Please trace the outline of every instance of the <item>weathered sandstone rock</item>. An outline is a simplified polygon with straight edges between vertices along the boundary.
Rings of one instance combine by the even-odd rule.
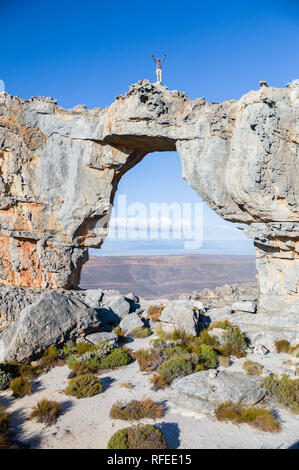
[[[127,315],[122,319],[119,325],[122,330],[124,330],[125,333],[129,333],[136,328],[144,326],[144,323],[136,312]]]
[[[265,395],[265,390],[260,387],[261,378],[247,375],[237,372],[218,371],[216,375],[210,374],[210,371],[202,371],[177,379],[172,383],[169,394],[169,400],[179,406],[197,411],[209,412],[214,411],[219,404],[223,402],[230,401],[247,405],[253,405],[259,402]]]
[[[98,311],[89,307],[81,301],[73,297],[72,298],[56,291],[46,291],[41,296],[37,302],[24,308],[24,310],[20,313],[19,320],[3,331],[0,335],[0,362],[7,360],[23,361],[44,350],[51,345],[58,345],[69,339],[76,338],[81,335],[91,333],[99,329],[101,325],[100,316]]]
[[[159,320],[164,328],[170,327],[173,329],[180,329],[184,330],[190,334],[195,335],[198,333],[199,329],[200,313],[198,308],[194,307],[194,302],[192,302],[181,300],[176,300],[168,303],[161,313]]]
[[[287,312],[298,316],[299,309],[298,280],[299,232],[298,211],[299,85],[295,80],[286,88],[262,87],[245,95],[238,101],[232,100],[217,104],[207,103],[203,97],[192,101],[183,93],[143,80],[132,86],[127,94],[118,97],[112,105],[104,109],[79,107],[67,110],[58,106],[55,100],[43,97],[26,101],[3,92],[0,96],[0,282],[6,285],[41,288],[72,288],[78,286],[81,267],[88,257],[88,247],[99,248],[107,234],[113,200],[120,178],[149,152],[178,150],[182,163],[183,176],[205,201],[224,219],[245,224],[245,233],[252,238],[256,247],[260,290],[259,311],[282,316]]]

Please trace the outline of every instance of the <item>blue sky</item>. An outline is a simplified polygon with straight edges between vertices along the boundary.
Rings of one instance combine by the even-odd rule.
[[[103,107],[113,102],[116,96],[127,91],[129,85],[144,78],[155,81],[155,73],[151,55],[161,56],[167,53],[163,74],[163,81],[169,88],[183,90],[192,98],[204,96],[208,101],[220,101],[233,98],[237,99],[250,90],[258,88],[258,80],[267,80],[269,84],[280,87],[299,76],[299,0],[189,1],[161,1],[142,2],[133,0],[108,2],[91,0],[79,1],[0,0],[1,36],[2,43],[0,66],[0,79],[4,80],[7,92],[25,98],[42,95],[55,97],[63,107],[72,107],[78,104],[85,104],[89,107]],[[119,193],[126,194],[129,202],[198,202],[198,197],[180,177],[181,171],[179,159],[176,153],[151,154],[123,178],[119,186]],[[230,240],[238,240],[244,252],[252,250],[250,242],[246,242],[242,234],[205,207],[204,212],[205,231],[208,239],[216,235],[221,238],[221,230],[228,233],[223,236],[224,250],[235,244],[226,241],[230,231]],[[115,252],[115,244],[108,241],[103,246],[102,253]],[[171,251],[171,247],[163,246],[162,251]],[[132,251],[131,245],[127,243],[128,252]],[[147,245],[143,251],[152,251]]]

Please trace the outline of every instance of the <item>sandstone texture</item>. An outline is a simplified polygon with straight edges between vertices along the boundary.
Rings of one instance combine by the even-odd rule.
[[[233,100],[211,104],[203,98],[192,100],[183,93],[143,79],[130,87],[127,94],[117,97],[112,105],[104,109],[79,106],[72,109],[62,109],[54,99],[41,97],[25,101],[3,92],[0,97],[0,282],[7,286],[49,289],[69,289],[78,287],[81,267],[87,259],[89,247],[99,248],[107,235],[113,200],[120,178],[147,154],[156,151],[178,151],[182,162],[183,176],[197,193],[224,219],[243,224],[241,228],[255,242],[260,291],[258,311],[276,318],[276,324],[284,314],[298,316],[299,308],[298,280],[299,274],[298,170],[299,138],[299,84],[296,80],[285,88],[265,87],[250,92],[237,101]]]
[[[20,314],[19,321],[14,323],[0,334],[0,362],[7,360],[23,361],[41,352],[51,345],[56,345],[61,344],[67,340],[95,331],[101,326],[100,316],[99,312],[89,307],[84,303],[78,299],[68,297],[56,291],[46,291],[41,296],[37,302],[24,308]]]
[[[169,400],[179,406],[197,411],[210,412],[215,410],[220,403],[229,401],[246,405],[253,405],[259,402],[265,395],[265,390],[259,386],[262,379],[259,377],[249,376],[239,372],[233,372],[219,371],[214,374],[210,371],[201,371],[182,378],[176,379],[170,387]]]

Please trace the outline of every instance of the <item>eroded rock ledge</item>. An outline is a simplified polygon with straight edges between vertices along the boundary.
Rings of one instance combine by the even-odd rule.
[[[250,92],[237,101],[231,100],[216,104],[207,103],[203,97],[192,101],[183,93],[143,80],[131,86],[128,93],[118,97],[112,105],[104,109],[96,108],[88,111],[83,105],[67,110],[58,106],[56,100],[41,97],[27,101],[2,93],[0,98],[0,282],[5,285],[49,289],[78,287],[81,267],[88,257],[88,247],[99,248],[106,237],[114,196],[121,176],[140,161],[148,152],[177,150],[182,162],[183,176],[202,198],[225,220],[246,224],[245,233],[253,239],[257,250],[257,265],[260,287],[260,310],[264,312],[291,313],[298,316],[299,308],[298,290],[299,266],[298,168],[299,142],[299,88],[298,81],[283,89],[265,87]]]

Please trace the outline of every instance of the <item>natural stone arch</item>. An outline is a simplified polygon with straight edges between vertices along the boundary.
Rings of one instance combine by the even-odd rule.
[[[247,94],[238,101],[233,100],[210,104],[203,97],[192,101],[183,93],[143,80],[132,86],[127,94],[117,97],[115,102],[107,108],[87,110],[83,105],[69,110],[59,107],[54,99],[43,98],[24,101],[5,93],[0,95],[0,128],[1,202],[0,209],[1,245],[1,284],[27,287],[58,288],[77,288],[82,264],[87,260],[89,247],[99,248],[107,235],[112,203],[120,177],[150,152],[177,150],[182,162],[183,176],[205,201],[225,220],[247,224],[246,234],[255,241],[261,294],[259,310],[266,315],[287,313],[298,316],[298,243],[299,235],[298,212],[298,131],[299,87],[295,84],[285,89],[265,87]]]

